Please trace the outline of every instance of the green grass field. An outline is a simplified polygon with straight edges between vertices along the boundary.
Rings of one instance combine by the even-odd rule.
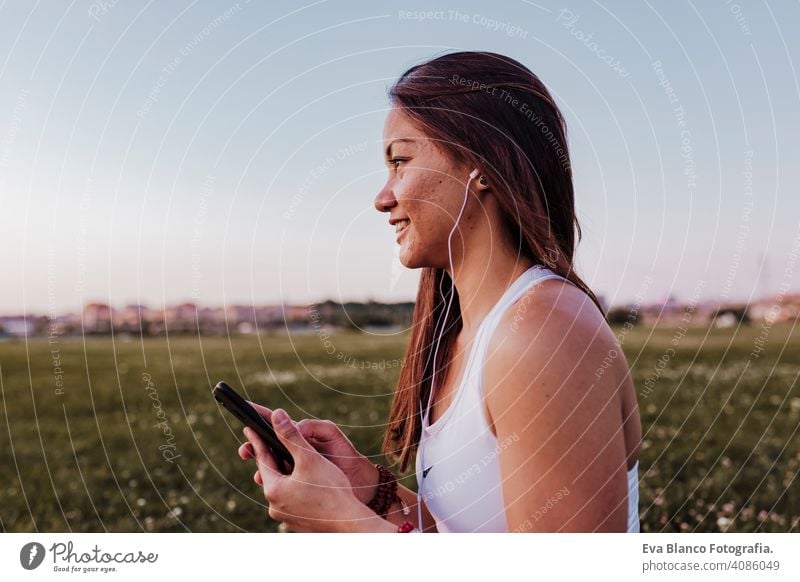
[[[227,338],[172,337],[143,340],[100,338],[0,342],[0,383],[3,401],[0,434],[0,461],[4,478],[0,484],[0,530],[12,532],[97,531],[276,531],[278,525],[268,519],[262,493],[252,480],[254,465],[237,458],[242,427],[220,412],[209,391],[220,378],[245,391],[252,400],[286,408],[295,419],[308,415],[337,421],[362,453],[378,457],[383,428],[408,335],[374,336],[339,332],[324,345],[317,335],[268,335]],[[683,338],[673,330],[636,328],[621,339],[637,385],[644,436],[640,465],[640,508],[643,531],[798,531],[800,516],[800,435],[800,386],[800,334],[788,324],[770,328],[763,352],[755,359],[750,353],[763,328],[692,330]],[[415,489],[413,475],[402,482]]]

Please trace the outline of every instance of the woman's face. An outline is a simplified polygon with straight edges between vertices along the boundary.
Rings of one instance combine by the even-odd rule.
[[[385,157],[389,172],[387,182],[375,200],[375,208],[390,215],[392,236],[398,236],[400,261],[408,268],[435,267],[449,269],[448,237],[464,203],[465,187],[472,169],[456,163],[436,142],[422,133],[398,107],[393,107],[386,118],[383,135]],[[481,210],[475,196],[470,196],[451,241],[453,261],[457,265],[456,251],[469,243],[470,224]],[[473,179],[470,189],[474,191],[477,181]],[[394,234],[399,226],[399,235]]]

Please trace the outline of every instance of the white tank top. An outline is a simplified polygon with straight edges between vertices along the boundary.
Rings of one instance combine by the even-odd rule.
[[[432,425],[428,426],[429,411],[425,413],[422,425],[422,434],[416,457],[416,474],[420,496],[435,519],[438,532],[508,532],[508,525],[506,520],[498,453],[511,443],[498,442],[485,417],[482,384],[482,370],[489,341],[505,310],[523,296],[534,283],[553,278],[565,279],[542,265],[534,265],[513,282],[481,323],[474,339],[462,379],[448,408]],[[628,532],[639,532],[638,499],[638,460],[627,473],[628,493]],[[548,500],[542,500],[542,508],[547,508]]]

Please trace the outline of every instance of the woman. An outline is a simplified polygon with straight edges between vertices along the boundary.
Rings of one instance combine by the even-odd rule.
[[[333,422],[308,418],[295,423],[281,410],[258,409],[270,419],[296,459],[293,475],[282,475],[262,442],[248,428],[240,457],[258,459],[255,481],[263,486],[271,517],[294,531],[485,531],[638,531],[638,457],[641,429],[634,389],[625,359],[595,295],[573,270],[577,223],[564,119],[544,85],[533,73],[512,58],[485,52],[456,52],[408,69],[390,91],[392,107],[385,121],[384,136],[389,177],[374,203],[396,229],[401,261],[407,268],[422,268],[410,340],[388,422],[383,450],[405,470],[415,452],[418,494],[397,484],[390,472],[359,454]]]

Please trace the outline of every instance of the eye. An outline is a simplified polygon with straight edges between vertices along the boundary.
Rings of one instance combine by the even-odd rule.
[[[398,165],[406,160],[399,158],[392,158],[386,162],[387,166],[391,167],[392,169],[396,170],[398,169]]]

